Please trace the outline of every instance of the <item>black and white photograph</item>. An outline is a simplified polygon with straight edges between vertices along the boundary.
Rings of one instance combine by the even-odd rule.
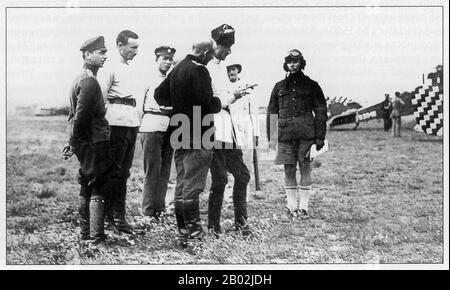
[[[420,1],[411,0],[299,1],[101,1],[70,0],[62,1],[2,1],[2,87],[0,165],[1,207],[0,264],[2,269],[274,269],[448,269],[449,265],[448,240],[448,78],[448,3],[440,0]],[[272,280],[257,273],[245,280],[227,277],[221,283],[264,285]],[[207,287],[220,281],[183,276],[177,284]]]

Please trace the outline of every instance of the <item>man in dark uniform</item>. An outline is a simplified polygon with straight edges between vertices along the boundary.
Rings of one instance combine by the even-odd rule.
[[[381,106],[382,106],[383,113],[384,129],[385,131],[389,131],[392,126],[392,121],[390,117],[392,108],[392,104],[390,99],[389,94],[385,94],[385,99],[382,104]]]
[[[200,223],[199,202],[199,194],[204,190],[207,174],[212,158],[212,143],[210,139],[202,141],[202,137],[212,130],[213,116],[209,114],[220,112],[221,106],[220,99],[213,97],[213,92],[211,86],[211,79],[206,64],[211,60],[213,53],[213,43],[210,41],[193,44],[193,53],[186,56],[173,70],[169,77],[170,95],[174,114],[171,120],[172,131],[171,138],[171,144],[175,151],[174,156],[177,173],[177,181],[175,193],[175,212],[179,234],[180,246],[186,247],[188,239],[199,238],[203,237],[203,230]],[[181,135],[181,143],[176,143],[180,141]]]
[[[326,132],[327,106],[323,93],[318,83],[312,80],[302,72],[306,64],[302,54],[298,49],[292,49],[285,58],[284,68],[288,73],[285,79],[277,83],[272,92],[267,112],[267,130],[269,141],[272,147],[276,137],[271,135],[275,126],[272,114],[278,114],[278,148],[276,160],[276,164],[284,164],[285,174],[285,188],[287,199],[287,208],[292,216],[309,217],[308,206],[311,190],[311,163],[308,153],[312,145],[316,143],[317,151],[323,147]],[[297,192],[296,169],[296,163],[299,163],[301,178],[299,187]]]
[[[80,163],[79,175],[78,180],[81,186],[79,201],[79,209],[81,232],[81,240],[93,240],[92,244],[98,246],[104,246],[105,237],[104,230],[104,208],[105,198],[110,192],[109,184],[110,156],[110,128],[105,116],[106,110],[100,86],[96,79],[98,69],[103,66],[106,59],[106,50],[103,37],[99,36],[88,40],[82,45],[81,49],[84,61],[84,72],[76,78],[72,86],[70,98],[69,129],[70,135],[69,144],[63,150],[63,155],[69,158],[74,152]]]

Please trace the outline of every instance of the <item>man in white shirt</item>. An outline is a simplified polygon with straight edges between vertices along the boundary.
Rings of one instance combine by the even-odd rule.
[[[130,169],[132,165],[138,128],[140,124],[138,112],[136,105],[137,78],[130,66],[130,62],[136,56],[139,45],[138,40],[138,35],[130,30],[124,30],[118,34],[116,41],[117,47],[121,59],[107,67],[100,83],[107,108],[106,116],[111,128],[111,134],[110,141],[112,149],[112,158],[115,165],[112,174],[112,196],[106,201],[106,214],[107,228],[112,229],[129,234],[133,234],[133,229],[127,222],[125,218],[126,214],[126,205],[127,180],[130,175]]]
[[[237,101],[229,105],[230,112],[237,145],[242,149],[254,149],[258,144],[258,140],[260,135],[260,131],[257,113],[257,108],[255,104],[252,104],[251,94],[248,89],[245,95]],[[244,89],[249,84],[244,84],[239,77],[243,67],[239,64],[231,64],[226,67],[229,79],[228,88],[228,94]]]
[[[167,132],[173,107],[158,103],[155,99],[155,91],[165,79],[169,70],[173,63],[173,58],[176,50],[168,46],[161,46],[155,49],[156,61],[156,66],[153,74],[149,79],[150,84],[146,89],[143,105],[143,115],[139,131],[141,133],[141,141],[144,153],[144,181],[142,207],[142,215],[152,217],[159,219],[161,213],[165,211],[165,200],[167,188],[171,170],[171,163],[173,155],[173,149],[170,144],[170,136]]]
[[[212,30],[211,35],[216,44],[214,58],[207,66],[211,76],[214,97],[218,97],[221,101],[222,106],[222,110],[218,113],[214,115],[215,137],[216,145],[215,143],[214,154],[210,169],[211,170],[212,182],[210,190],[208,209],[208,228],[216,237],[221,233],[220,218],[225,187],[228,182],[227,172],[229,172],[234,176],[233,198],[235,221],[235,228],[245,235],[251,234],[250,230],[247,223],[247,206],[246,202],[247,186],[250,179],[249,171],[244,162],[242,151],[236,141],[235,129],[230,112],[230,105],[231,105],[246,94],[238,91],[228,92],[228,87],[229,81],[226,68],[221,63],[231,52],[231,47],[234,43],[234,29],[230,25],[224,24]]]

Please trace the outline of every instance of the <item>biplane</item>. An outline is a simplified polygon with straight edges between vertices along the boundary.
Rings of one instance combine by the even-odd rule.
[[[431,135],[441,135],[443,123],[443,79],[442,81],[443,72],[442,65],[438,65],[434,73],[429,73],[426,80],[423,80],[423,84],[411,92],[404,92],[400,94],[400,98],[405,102],[400,115],[409,115],[414,114],[417,124],[414,130],[424,132]],[[353,129],[357,129],[360,123],[369,121],[375,119],[379,119],[383,118],[383,101],[374,105],[364,108],[358,103],[342,97],[338,98],[328,99],[328,116],[329,114],[328,124],[330,128],[342,125],[351,124],[356,124]]]

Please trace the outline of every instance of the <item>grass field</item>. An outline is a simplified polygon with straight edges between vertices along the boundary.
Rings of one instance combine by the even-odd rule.
[[[314,193],[310,205],[312,218],[308,220],[294,220],[288,217],[284,208],[286,198],[283,192],[284,170],[273,163],[274,153],[264,149],[260,150],[260,174],[262,191],[255,195],[252,177],[248,207],[250,224],[255,234],[251,239],[226,232],[219,240],[207,235],[204,241],[193,244],[187,251],[178,248],[175,240],[176,230],[174,217],[168,216],[161,221],[148,224],[145,235],[129,236],[107,232],[109,249],[104,252],[93,251],[78,241],[77,204],[78,188],[76,176],[78,166],[75,158],[65,161],[58,155],[66,139],[66,117],[18,117],[10,116],[7,121],[7,153],[6,216],[7,234],[6,249],[8,265],[27,264],[251,264],[322,264],[345,263],[356,264],[399,263],[443,263],[443,153],[442,138],[414,132],[410,129],[413,121],[406,122],[401,138],[393,138],[381,129],[382,125],[379,121],[361,124],[357,131],[341,129],[329,131],[330,151],[316,159],[313,164]],[[143,175],[141,146],[138,142],[128,190],[127,205],[128,221],[135,225],[141,225],[140,208]],[[231,204],[224,204],[222,223],[225,231],[232,227],[233,213]],[[201,197],[201,218],[206,221],[208,183],[207,187]]]

